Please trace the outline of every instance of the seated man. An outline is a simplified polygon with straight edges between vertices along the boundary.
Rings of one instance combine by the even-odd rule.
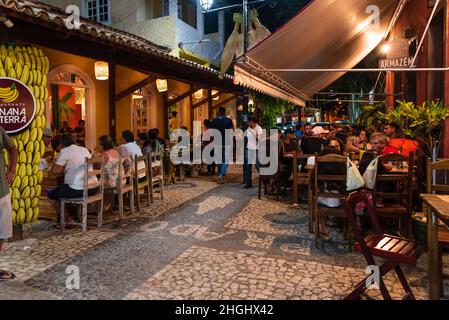
[[[375,133],[371,135],[370,141],[372,146],[372,150],[376,152],[378,156],[381,156],[389,154],[400,154],[399,150],[389,145],[388,144],[388,140],[387,136],[382,133]]]
[[[370,163],[375,159],[376,155],[381,156],[389,154],[399,154],[398,150],[388,145],[388,140],[387,136],[382,133],[377,132],[371,135],[370,141],[372,145],[372,151],[370,152],[364,153],[359,165],[359,172],[363,175]],[[382,164],[379,164],[378,173],[384,174],[388,171]]]
[[[287,176],[286,178],[287,180],[291,177],[290,176],[293,171],[293,158],[291,157],[287,157],[290,153],[290,155],[298,151],[299,149],[297,141],[295,132],[290,129],[285,130],[285,137],[282,144],[281,164],[283,164],[285,168]]]
[[[134,135],[131,131],[127,130],[122,132],[122,143],[119,148],[119,154],[123,157],[128,157],[130,156],[134,158],[135,156],[140,157],[143,155],[142,151],[138,144],[135,142]]]
[[[300,147],[303,153],[307,155],[314,155],[315,153],[319,153],[323,150],[326,143],[325,135],[329,133],[329,131],[324,130],[324,128],[320,126],[317,126],[312,129],[313,136],[307,136],[302,138]],[[308,159],[304,159],[301,168],[301,172],[308,172],[305,168]]]
[[[59,199],[73,199],[82,198],[83,196],[85,173],[85,158],[91,159],[91,155],[86,148],[75,145],[75,144],[72,134],[66,134],[61,135],[61,141],[62,149],[54,165],[51,170],[52,174],[57,175],[64,173],[64,183],[52,190],[48,191],[47,195],[51,204],[55,210],[59,213],[60,206]],[[96,177],[93,176],[89,178],[88,184],[98,182]],[[73,222],[73,219],[68,218],[68,223]],[[95,194],[96,190],[90,190],[91,193]]]

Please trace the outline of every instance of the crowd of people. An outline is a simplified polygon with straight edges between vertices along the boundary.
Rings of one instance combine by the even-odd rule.
[[[104,135],[98,138],[98,149],[94,151],[88,150],[85,146],[83,142],[78,139],[67,129],[63,132],[55,136],[50,129],[44,130],[43,138],[46,149],[44,160],[46,164],[45,168],[54,176],[63,176],[63,179],[55,189],[48,191],[47,195],[50,202],[54,209],[59,213],[59,204],[61,198],[69,199],[82,197],[84,189],[85,169],[85,159],[90,158],[95,155],[100,155],[104,157],[105,170],[105,210],[108,211],[112,210],[114,202],[114,195],[113,190],[118,186],[119,162],[120,157],[125,158],[130,158],[140,157],[144,155],[162,151],[166,143],[164,139],[159,136],[159,130],[155,128],[150,130],[145,134],[140,134],[136,138],[132,131],[126,130],[121,133],[121,141],[119,145],[115,144],[110,136]],[[68,211],[67,218],[67,222],[70,223],[76,218]],[[138,169],[143,168],[146,164],[142,161],[138,163]],[[95,177],[91,177],[89,183],[94,182]]]

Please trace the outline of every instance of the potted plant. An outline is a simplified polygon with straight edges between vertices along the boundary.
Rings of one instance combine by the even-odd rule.
[[[414,102],[398,101],[395,109],[386,114],[381,114],[384,119],[388,122],[393,122],[401,125],[405,134],[417,140],[420,144],[421,148],[424,153],[435,161],[438,154],[439,141],[440,141],[442,137],[444,121],[449,117],[449,109],[441,101],[437,100],[438,101],[426,102],[419,106],[415,106]]]

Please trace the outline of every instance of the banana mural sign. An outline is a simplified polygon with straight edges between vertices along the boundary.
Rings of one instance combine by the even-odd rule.
[[[36,101],[30,89],[24,84],[18,80],[10,78],[0,78],[0,125],[6,130],[8,134],[13,134],[22,131],[30,125],[36,114]]]
[[[46,127],[45,104],[49,96],[47,85],[47,77],[50,65],[49,60],[45,55],[42,49],[32,46],[20,46],[13,42],[0,43],[0,126],[4,128],[11,137],[19,152],[19,158],[16,168],[14,181],[10,187],[11,203],[13,211],[12,219],[14,225],[23,225],[37,222],[40,212],[39,201],[42,191],[43,172],[39,170],[39,164],[45,152],[45,145],[42,139],[43,131]],[[7,161],[8,157],[5,156],[7,168],[9,164]]]

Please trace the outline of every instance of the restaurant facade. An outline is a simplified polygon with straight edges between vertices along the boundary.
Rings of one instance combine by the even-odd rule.
[[[407,39],[409,46],[409,56],[414,57],[423,36],[425,37],[419,50],[415,64],[417,68],[443,68],[448,66],[449,56],[449,33],[449,9],[446,1],[440,1],[435,9],[436,1],[422,0],[413,0],[406,3],[401,14],[392,28],[388,41]],[[412,101],[418,105],[428,101],[440,100],[449,105],[449,72],[435,71],[425,71],[423,72],[387,72],[386,83],[386,91],[388,99],[388,107],[393,108],[396,100],[393,95],[407,101]],[[445,126],[444,141],[441,152],[443,157],[449,157],[449,120]],[[425,29],[429,25],[428,31]]]
[[[49,95],[45,107],[46,126],[56,131],[63,121],[67,121],[69,126],[73,128],[77,126],[79,120],[86,120],[86,146],[91,150],[95,150],[99,136],[109,134],[119,143],[122,130],[132,130],[134,134],[147,131],[152,128],[158,128],[165,137],[169,136],[168,124],[173,111],[177,111],[178,126],[185,126],[191,131],[194,119],[200,121],[214,116],[214,112],[221,106],[225,106],[229,111],[229,115],[235,119],[235,101],[242,91],[233,82],[231,76],[220,77],[217,71],[194,62],[172,56],[169,49],[128,33],[82,18],[77,26],[68,24],[68,14],[58,8],[41,3],[33,3],[26,1],[6,1],[0,0],[0,12],[12,25],[0,27],[0,41],[6,43],[12,43],[18,46],[31,46],[41,50],[50,62],[47,83]],[[53,118],[56,114],[54,108],[70,110],[56,123]]]

